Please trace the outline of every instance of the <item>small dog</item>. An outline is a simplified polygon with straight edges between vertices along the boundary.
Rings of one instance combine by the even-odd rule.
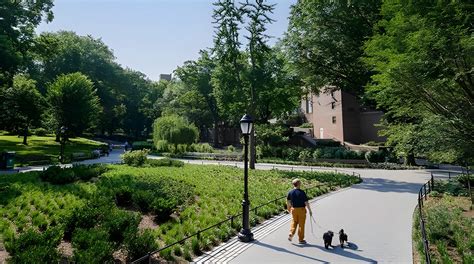
[[[339,232],[339,239],[341,247],[342,249],[344,246],[344,242],[347,242],[348,241],[348,237],[346,233],[345,234],[343,229],[342,228]]]
[[[332,241],[334,234],[332,231],[327,231],[327,232],[323,234],[324,245],[326,249],[328,249],[330,245],[332,248]]]

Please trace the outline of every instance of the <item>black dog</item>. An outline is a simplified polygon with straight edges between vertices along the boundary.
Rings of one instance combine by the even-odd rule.
[[[339,239],[342,249],[344,246],[344,242],[347,242],[348,241],[348,237],[346,233],[345,234],[343,229],[342,228],[339,232]]]
[[[334,234],[332,231],[327,231],[327,232],[323,234],[324,245],[326,249],[328,249],[330,245],[332,248],[332,241]]]

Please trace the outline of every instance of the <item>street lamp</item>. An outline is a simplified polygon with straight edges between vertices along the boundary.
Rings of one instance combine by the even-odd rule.
[[[241,130],[244,138],[244,198],[242,203],[243,213],[243,220],[242,229],[238,235],[239,240],[243,242],[248,242],[253,240],[253,235],[250,230],[249,219],[249,210],[250,202],[248,196],[248,146],[249,136],[252,131],[253,125],[253,120],[251,116],[245,114],[240,121]]]
[[[67,131],[67,127],[63,126],[60,129],[60,163],[64,163],[64,159],[65,143],[65,139],[66,139],[65,135]]]

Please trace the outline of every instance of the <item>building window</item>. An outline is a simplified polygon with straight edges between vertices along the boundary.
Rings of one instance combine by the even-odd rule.
[[[312,98],[309,96],[307,96],[306,99],[306,113],[312,113],[313,111],[313,105]]]
[[[332,123],[335,124],[336,122],[336,116],[332,116]]]
[[[336,105],[336,103],[335,102],[331,102],[331,109],[335,109]]]

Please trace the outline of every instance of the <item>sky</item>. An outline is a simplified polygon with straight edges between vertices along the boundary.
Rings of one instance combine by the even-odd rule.
[[[54,13],[54,20],[49,23],[41,23],[37,29],[37,33],[64,30],[74,31],[80,35],[90,35],[95,38],[99,38],[114,51],[118,63],[125,67],[140,71],[147,75],[151,80],[158,80],[161,73],[170,73],[186,61],[197,59],[199,50],[212,47],[214,27],[212,20],[213,1],[209,0],[55,0]],[[269,25],[267,34],[273,37],[268,43],[272,44],[282,37],[287,28],[290,7],[297,0],[268,0],[276,5],[272,18],[277,21]]]

